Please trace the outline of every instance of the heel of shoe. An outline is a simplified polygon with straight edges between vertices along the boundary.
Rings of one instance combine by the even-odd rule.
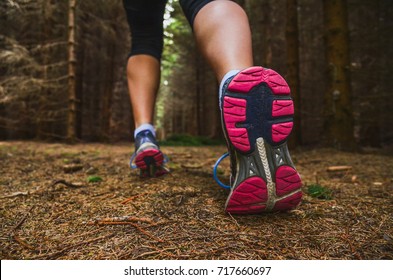
[[[255,176],[256,177],[250,177],[245,180],[238,185],[231,193],[227,201],[226,206],[226,212],[233,214],[248,214],[259,213],[264,211],[266,207],[266,203],[268,196],[267,188],[266,183],[263,178]]]
[[[290,89],[283,77],[273,70],[260,67],[251,67],[240,72],[233,77],[223,95],[222,100],[222,117],[224,133],[230,148],[234,148],[238,161],[237,178],[226,203],[226,211],[235,214],[247,214],[274,211],[285,211],[295,208],[300,202],[302,197],[300,176],[294,168],[287,149],[286,142],[293,128],[294,105],[290,95]],[[282,155],[273,153],[282,150]],[[254,167],[249,166],[252,161]],[[280,161],[275,159],[280,156]]]
[[[283,211],[292,209],[296,207],[300,203],[302,196],[301,187],[302,185],[300,177],[297,171],[293,167],[289,166],[280,166],[277,170],[275,176],[275,191],[276,201],[273,210]]]
[[[140,176],[143,177],[157,177],[165,174],[169,172],[165,169],[163,165],[165,161],[165,158],[163,154],[160,150],[156,149],[148,149],[141,152],[136,156],[135,161],[136,168],[140,169]]]

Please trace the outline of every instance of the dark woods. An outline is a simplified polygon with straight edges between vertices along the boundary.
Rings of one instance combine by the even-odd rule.
[[[0,2],[0,139],[21,139],[107,141],[132,140],[133,123],[127,91],[125,67],[130,44],[129,32],[122,6],[122,0],[110,1],[71,0],[65,1],[38,0],[6,0]],[[237,2],[247,10],[252,30],[255,64],[272,68],[283,74],[291,87],[297,110],[292,142],[298,145],[322,144],[350,150],[358,145],[379,147],[393,143],[393,114],[391,66],[393,51],[393,3],[389,0],[368,1],[362,0],[313,1],[309,0],[244,0]],[[183,133],[219,138],[221,133],[217,95],[217,81],[195,46],[191,30],[187,24],[176,1],[169,2],[165,24],[165,47],[162,64],[162,82],[156,110],[156,124],[162,137]]]
[[[65,140],[73,138],[91,141],[103,141],[129,138],[132,121],[125,77],[125,65],[129,44],[129,30],[125,21],[121,1],[80,1],[76,0],[64,1],[39,0],[29,1],[6,0],[1,2],[0,67],[1,74],[0,83],[0,139],[24,139],[29,138]]]

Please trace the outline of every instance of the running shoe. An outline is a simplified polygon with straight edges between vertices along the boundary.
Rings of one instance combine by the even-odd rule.
[[[214,177],[221,186],[231,190],[225,205],[226,212],[233,214],[251,214],[276,211],[283,211],[295,208],[300,203],[302,195],[301,187],[302,183],[299,175],[295,168],[288,151],[287,140],[293,127],[294,106],[290,94],[290,90],[285,80],[273,70],[260,67],[250,67],[229,78],[224,85],[220,102],[222,126],[228,147],[228,153],[219,159],[214,168]],[[229,187],[217,180],[217,166],[226,156],[230,156],[232,173]]]
[[[135,151],[130,160],[130,166],[133,170],[139,168],[141,177],[157,177],[165,174],[169,172],[168,169],[164,165],[167,161],[167,157],[160,151],[159,146],[154,136],[151,131],[147,130],[143,130],[136,135],[135,142]]]

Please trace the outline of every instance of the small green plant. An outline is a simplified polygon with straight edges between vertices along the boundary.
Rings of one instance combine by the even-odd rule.
[[[311,196],[312,197],[320,199],[329,200],[333,198],[332,193],[332,191],[326,187],[323,186],[319,184],[311,184],[313,185],[309,185],[307,189],[307,194]]]
[[[90,183],[95,182],[99,182],[104,180],[99,176],[89,176],[87,179],[88,182]]]

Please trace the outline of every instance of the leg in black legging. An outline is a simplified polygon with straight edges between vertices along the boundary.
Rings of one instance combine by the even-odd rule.
[[[166,0],[123,0],[125,10],[126,10],[128,22],[130,26],[132,46],[127,66],[127,75],[130,98],[132,104],[135,127],[137,128],[144,124],[153,124],[154,110],[156,96],[160,80],[160,61],[163,48],[163,18]]]

